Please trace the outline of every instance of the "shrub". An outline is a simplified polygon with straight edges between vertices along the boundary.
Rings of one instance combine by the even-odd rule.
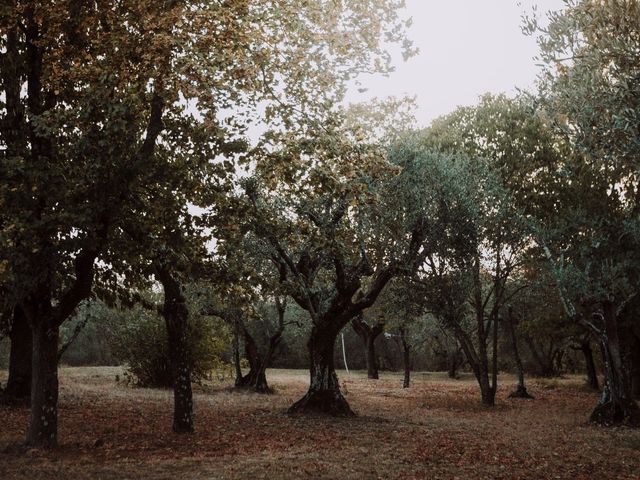
[[[114,354],[126,367],[125,377],[129,382],[145,387],[169,388],[172,384],[167,334],[163,317],[154,312],[139,307],[124,313],[125,319],[114,332],[111,341]],[[215,317],[207,317],[196,315],[191,315],[188,322],[187,335],[192,376],[192,380],[197,383],[210,378],[214,372],[224,367],[223,354],[228,348],[231,336],[229,327],[221,320]]]

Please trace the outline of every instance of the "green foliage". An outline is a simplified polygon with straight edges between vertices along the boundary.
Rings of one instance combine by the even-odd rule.
[[[541,28],[536,18],[528,19],[527,28],[531,33],[540,32],[539,43],[544,67],[540,82],[541,109],[560,135],[575,147],[574,153],[563,157],[553,172],[556,188],[538,194],[553,200],[554,214],[539,219],[537,240],[545,249],[554,279],[558,282],[568,315],[574,317],[578,305],[592,311],[604,302],[623,303],[637,293],[637,280],[640,274],[640,182],[640,133],[637,127],[640,122],[640,87],[638,69],[640,62],[637,31],[640,20],[640,5],[637,1],[601,2],[566,0],[566,8],[549,14],[549,27]]]
[[[169,388],[172,384],[172,380],[166,328],[163,318],[155,312],[139,307],[122,313],[123,319],[115,330],[111,342],[115,357],[126,364],[128,380],[139,386]],[[231,341],[231,333],[229,327],[221,320],[215,317],[191,315],[188,322],[187,333],[192,380],[196,382],[211,378],[213,373],[224,368],[223,354],[227,351]]]

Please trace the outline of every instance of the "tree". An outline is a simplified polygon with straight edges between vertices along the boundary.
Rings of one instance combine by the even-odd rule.
[[[410,388],[410,376],[413,365],[412,353],[417,345],[423,342],[425,327],[424,303],[420,296],[420,292],[415,291],[409,277],[400,277],[394,279],[392,283],[383,294],[383,306],[387,307],[387,312],[389,328],[396,333],[395,338],[399,340],[402,352],[404,374],[403,379],[403,388]]]
[[[640,185],[638,181],[640,144],[638,128],[640,98],[637,86],[640,55],[637,46],[637,25],[640,20],[640,4],[634,1],[621,2],[567,1],[563,10],[548,13],[549,26],[541,29],[536,18],[529,18],[524,26],[529,33],[539,33],[540,56],[544,66],[540,79],[541,107],[557,129],[575,148],[575,154],[567,156],[556,171],[558,176],[572,181],[563,183],[557,194],[556,221],[540,221],[537,241],[545,253],[567,316],[589,330],[599,341],[605,357],[605,386],[599,401],[591,416],[592,421],[604,424],[640,425],[640,410],[633,399],[629,350],[624,342],[633,326],[625,321],[624,310],[633,304],[638,290]],[[637,311],[632,321],[637,324]]]
[[[504,96],[484,95],[477,106],[461,108],[437,120],[423,132],[423,141],[429,148],[466,156],[461,163],[460,182],[467,182],[460,187],[468,190],[467,225],[454,225],[455,228],[467,228],[473,232],[469,245],[459,252],[445,250],[431,257],[423,270],[424,277],[467,293],[451,293],[436,286],[437,292],[431,294],[449,296],[447,301],[436,302],[436,308],[459,342],[480,384],[483,403],[493,406],[497,384],[497,356],[499,325],[505,318],[508,303],[528,285],[510,288],[510,280],[522,270],[524,258],[531,243],[527,217],[544,209],[544,205],[529,201],[533,193],[548,188],[547,181],[559,152],[553,133],[535,113],[534,106],[526,97],[508,98]],[[474,321],[470,323],[465,305],[465,295],[472,308]],[[451,254],[461,252],[464,256],[456,258]],[[487,355],[490,350],[492,357],[490,363]]]
[[[503,230],[498,237],[493,236],[495,225],[506,225],[505,197],[488,170],[480,168],[465,157],[443,157],[447,159],[439,165],[446,176],[446,184],[440,176],[426,180],[440,185],[441,200],[450,210],[450,231],[439,231],[438,248],[428,254],[414,281],[422,288],[427,307],[455,336],[460,344],[480,386],[482,402],[487,405],[494,405],[497,383],[497,346],[500,312],[507,298],[505,285],[508,277],[515,267],[516,258],[512,251],[503,248]]]
[[[362,341],[365,349],[365,354],[368,379],[379,379],[378,368],[378,364],[375,352],[375,340],[384,330],[384,322],[378,321],[372,325],[369,325],[362,314],[361,314],[351,320],[351,324],[354,330]]]
[[[234,212],[240,227],[223,232],[218,236],[215,255],[216,269],[208,278],[206,288],[210,297],[205,310],[224,319],[234,330],[234,360],[236,368],[236,387],[249,388],[259,393],[271,393],[272,391],[267,382],[266,369],[270,366],[282,339],[286,326],[294,322],[284,320],[287,309],[287,291],[285,287],[286,273],[284,267],[275,260],[270,249],[265,247],[247,228],[243,213]],[[244,352],[249,364],[249,372],[243,376],[240,364],[240,338],[244,339]]]
[[[291,413],[311,411],[342,415],[354,414],[341,394],[333,362],[334,343],[340,330],[363,310],[372,306],[388,282],[395,276],[411,272],[419,264],[425,250],[427,237],[437,226],[439,205],[431,203],[432,190],[415,188],[417,178],[428,174],[412,156],[390,151],[388,163],[378,147],[354,144],[339,134],[319,135],[313,140],[305,138],[286,149],[287,154],[295,153],[308,160],[309,167],[294,175],[298,182],[274,184],[273,176],[268,177],[269,183],[259,183],[259,176],[245,187],[253,216],[253,229],[272,250],[279,263],[285,267],[290,294],[299,306],[308,312],[312,322],[312,329],[308,344],[310,359],[310,388],[306,395],[290,408]]]
[[[1,214],[0,261],[13,304],[20,306],[32,329],[33,350],[32,411],[27,443],[45,448],[57,444],[57,356],[58,328],[96,287],[106,290],[129,272],[120,255],[122,245],[130,241],[121,228],[133,212],[142,216],[137,199],[145,197],[158,154],[178,153],[177,157],[212,161],[228,145],[237,150],[231,131],[243,130],[258,106],[266,108],[266,120],[293,128],[301,120],[323,118],[333,100],[341,96],[345,82],[362,70],[388,70],[390,62],[382,48],[382,38],[403,42],[404,35],[396,1],[374,2],[376,8],[357,2],[345,2],[330,16],[323,15],[326,6],[302,1],[244,2],[125,1],[90,4],[63,1],[39,2],[15,0],[4,6],[0,29],[3,101],[0,106],[2,154],[0,196]],[[175,161],[171,171],[187,179],[189,165]],[[223,122],[225,109],[239,113]],[[215,173],[208,177],[213,184],[218,180]]]

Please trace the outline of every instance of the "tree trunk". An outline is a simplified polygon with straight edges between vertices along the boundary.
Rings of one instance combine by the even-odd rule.
[[[366,354],[367,376],[370,379],[379,379],[378,366],[375,351],[375,338],[371,335],[365,340],[366,346]]]
[[[449,360],[448,377],[452,379],[458,379],[458,369],[463,365],[464,361],[464,354],[462,350],[458,345],[456,347],[452,354],[449,355]]]
[[[255,391],[259,393],[264,393],[269,394],[274,392],[272,390],[268,385],[266,378],[266,370],[271,362],[276,349],[281,339],[283,331],[283,327],[270,337],[268,347],[261,363],[256,377],[255,382],[252,386]]]
[[[594,423],[607,425],[614,424],[624,424],[632,426],[640,426],[640,409],[633,398],[630,377],[627,366],[623,360],[618,322],[615,305],[611,302],[604,304],[603,316],[605,327],[604,331],[600,338],[605,359],[605,376],[606,382],[599,401],[589,419]]]
[[[448,371],[447,374],[449,378],[453,379],[457,378],[457,367],[458,369],[457,355],[448,355],[449,365]]]
[[[379,371],[377,359],[375,351],[375,340],[382,332],[384,328],[384,325],[379,323],[371,327],[363,320],[362,315],[358,315],[351,323],[354,330],[362,340],[365,348],[365,354],[368,379],[379,379]]]
[[[632,390],[633,396],[636,400],[640,400],[640,341],[636,341],[635,348],[631,354],[632,359],[631,372]]]
[[[411,358],[410,360],[410,346],[406,338],[406,332],[404,328],[400,328],[400,333],[403,350],[404,375],[403,382],[403,388],[409,388],[410,386]]]
[[[179,282],[166,267],[162,266],[157,269],[159,278],[164,288],[164,302],[163,311],[168,337],[169,351],[174,394],[173,431],[177,433],[191,433],[194,429],[193,406],[193,399],[191,381],[191,371],[189,357],[189,349],[187,339],[187,331],[188,311],[183,293]]]
[[[496,391],[492,387],[490,382],[488,369],[481,367],[478,375],[476,375],[480,387],[481,393],[481,404],[488,406],[495,406],[495,395]]]
[[[628,357],[630,365],[630,373],[631,387],[633,398],[640,401],[640,325],[635,327],[634,322],[629,326],[630,334],[625,335],[628,339],[626,347]],[[633,319],[635,320],[635,315]]]
[[[32,343],[33,347],[32,362],[31,412],[26,444],[33,447],[51,448],[57,446],[57,413],[58,391],[58,341],[59,333],[57,325],[51,325],[52,322],[42,319],[32,323]]]
[[[32,376],[32,333],[27,320],[24,315],[20,307],[16,306],[14,309],[10,334],[10,346],[9,373],[6,387],[2,394],[3,400],[8,403],[28,403],[30,396]]]
[[[492,401],[491,405],[495,405],[495,398],[497,390],[498,361],[498,323],[499,319],[497,313],[493,320],[492,339],[492,364],[491,393]]]
[[[307,346],[310,358],[310,386],[307,394],[289,408],[288,413],[318,413],[339,416],[355,416],[341,392],[334,366],[334,346],[338,331],[331,326],[323,325],[324,329],[314,324]]]
[[[241,386],[243,377],[242,374],[240,356],[240,347],[239,343],[240,331],[239,322],[237,318],[234,318],[234,322],[233,349],[233,355],[235,371],[235,387]]]
[[[587,382],[591,389],[598,391],[600,390],[593,353],[589,340],[584,339],[580,345],[580,349],[583,353],[585,359],[587,378]]]
[[[261,364],[259,352],[255,341],[250,333],[242,323],[240,326],[244,340],[245,354],[249,363],[249,371],[246,375],[242,376],[239,383],[237,381],[236,386],[241,388],[250,387],[256,385],[256,382],[259,375],[260,365]]]
[[[509,394],[509,398],[521,398],[530,399],[534,398],[527,392],[524,379],[524,371],[522,361],[519,352],[516,333],[515,332],[513,313],[511,308],[509,306],[506,321],[507,326],[510,336],[517,370],[518,380],[516,390]]]

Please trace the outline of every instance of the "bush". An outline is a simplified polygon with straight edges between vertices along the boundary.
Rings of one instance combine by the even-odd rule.
[[[126,365],[125,376],[129,382],[144,387],[170,388],[172,383],[167,334],[164,319],[156,313],[139,307],[124,313],[125,319],[114,332],[111,343],[114,355]],[[191,315],[188,322],[187,337],[192,375],[192,380],[197,383],[210,378],[215,371],[222,369],[225,365],[222,357],[231,341],[230,329],[223,321],[215,317]]]

